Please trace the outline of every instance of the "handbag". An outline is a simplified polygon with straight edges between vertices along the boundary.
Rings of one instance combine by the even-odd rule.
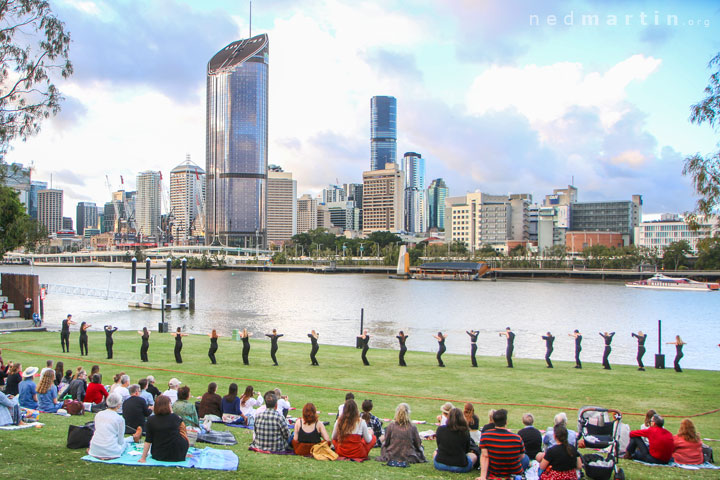
[[[327,441],[323,441],[312,446],[310,452],[313,457],[317,460],[326,461],[332,461],[337,460],[339,456],[336,452],[331,449],[329,444]]]
[[[94,434],[94,422],[88,422],[90,423],[82,426],[69,425],[67,439],[67,448],[74,449],[88,448],[90,446],[90,442]]]
[[[62,408],[66,410],[68,414],[73,415],[84,415],[85,410],[83,402],[76,400],[64,400]]]

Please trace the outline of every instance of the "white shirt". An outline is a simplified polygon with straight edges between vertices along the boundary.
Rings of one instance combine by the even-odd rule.
[[[95,417],[95,431],[90,443],[89,454],[96,457],[105,458],[115,458],[119,457],[124,453],[125,447],[124,432],[125,434],[125,421],[123,417],[111,409],[100,411]]]
[[[177,400],[177,390],[175,389],[169,389],[162,393],[162,394],[170,398],[171,404],[172,406]]]
[[[129,398],[130,394],[128,388],[125,387],[121,385],[117,387],[116,387],[113,393],[116,393],[121,395],[123,402],[128,398]]]
[[[246,400],[244,406],[241,402],[240,409],[241,413],[246,416],[249,414],[255,414],[261,412],[255,412],[254,408],[258,406],[263,405],[264,401],[263,402],[262,397],[259,393],[257,399],[253,398],[249,398]]]
[[[365,442],[370,442],[372,439],[372,434],[369,430],[366,422],[360,418],[353,429],[349,434],[357,434],[362,436]],[[338,435],[337,428],[340,421],[336,421],[334,425],[332,435],[332,439],[338,439]]]

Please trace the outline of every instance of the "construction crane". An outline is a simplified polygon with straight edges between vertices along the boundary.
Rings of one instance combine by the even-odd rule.
[[[113,197],[113,190],[107,174],[106,177],[106,183],[110,196],[111,202],[114,208],[114,213],[115,213],[113,229],[114,232],[120,232],[119,224],[120,226],[120,215],[119,208],[118,204]]]

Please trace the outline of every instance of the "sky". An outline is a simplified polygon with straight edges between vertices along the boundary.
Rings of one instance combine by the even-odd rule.
[[[689,123],[690,106],[701,100],[711,72],[707,64],[720,50],[720,4],[712,1],[520,0],[254,0],[251,34],[269,34],[269,163],[280,165],[298,181],[298,194],[317,194],[329,183],[360,182],[370,163],[370,98],[375,95],[395,95],[398,107],[398,161],[406,151],[420,152],[426,160],[426,180],[444,178],[453,197],[477,190],[493,194],[531,193],[535,202],[572,182],[579,190],[579,201],[629,200],[634,193],[643,195],[645,213],[688,211],[695,201],[689,180],[681,175],[684,158],[695,153],[707,154],[718,149],[718,131]],[[71,34],[70,58],[76,71],[71,78],[55,82],[65,98],[60,114],[44,122],[40,133],[24,142],[14,141],[5,160],[34,166],[33,178],[64,190],[64,215],[74,217],[78,201],[94,201],[100,206],[111,199],[109,189],[133,189],[139,171],[160,169],[167,187],[171,169],[189,158],[205,168],[206,67],[209,59],[224,46],[249,34],[248,2],[215,0],[51,0],[51,6]]]

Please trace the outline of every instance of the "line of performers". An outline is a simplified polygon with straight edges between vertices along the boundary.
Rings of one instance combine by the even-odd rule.
[[[506,356],[508,368],[513,368],[513,359],[515,334],[509,326],[503,332],[499,332],[499,336],[505,336],[507,341]],[[63,353],[69,352],[70,325],[77,324],[72,319],[72,314],[62,321],[61,332],[61,344]],[[647,335],[640,331],[631,335],[637,339],[637,358],[638,370],[644,371],[643,358],[646,352],[645,343]],[[605,369],[610,370],[609,358],[611,351],[611,345],[615,332],[599,332],[604,341],[602,364]],[[272,333],[265,334],[271,341],[270,355],[274,366],[278,366],[277,355],[279,338],[285,336],[273,328]],[[369,366],[368,355],[370,336],[366,328],[358,337],[361,348],[361,358],[364,366]],[[175,340],[174,352],[176,363],[182,363],[182,337],[187,336],[179,326],[176,331],[171,333]],[[142,362],[148,362],[148,356],[150,332],[145,326],[142,331],[137,331],[141,336],[140,358]],[[540,337],[546,342],[545,360],[548,368],[553,368],[551,358],[554,348],[555,336],[548,332]],[[249,365],[250,339],[252,333],[244,329],[239,335],[242,342],[242,357],[244,365]],[[399,366],[403,367],[407,366],[405,359],[407,349],[406,342],[409,336],[401,330],[396,337],[399,343]],[[310,360],[312,366],[319,366],[317,359],[319,333],[313,330],[307,335],[311,342]],[[581,369],[582,334],[577,329],[568,336],[575,338],[575,368]],[[437,360],[439,367],[445,367],[442,357],[446,350],[445,341],[448,336],[439,331],[433,336],[438,342]],[[472,367],[478,367],[476,358],[479,330],[465,331],[470,338],[471,345],[470,354]],[[683,355],[683,347],[685,343],[678,334],[674,342],[666,342],[676,347],[674,366],[675,371],[682,372],[679,362]],[[79,329],[80,335],[79,339],[81,356],[88,354],[88,342],[87,329],[92,325],[82,322]],[[209,335],[210,339],[209,357],[212,364],[218,363],[215,355],[218,349],[218,340],[219,336],[214,328]],[[110,325],[105,326],[107,358],[113,359],[113,334],[118,328]]]

